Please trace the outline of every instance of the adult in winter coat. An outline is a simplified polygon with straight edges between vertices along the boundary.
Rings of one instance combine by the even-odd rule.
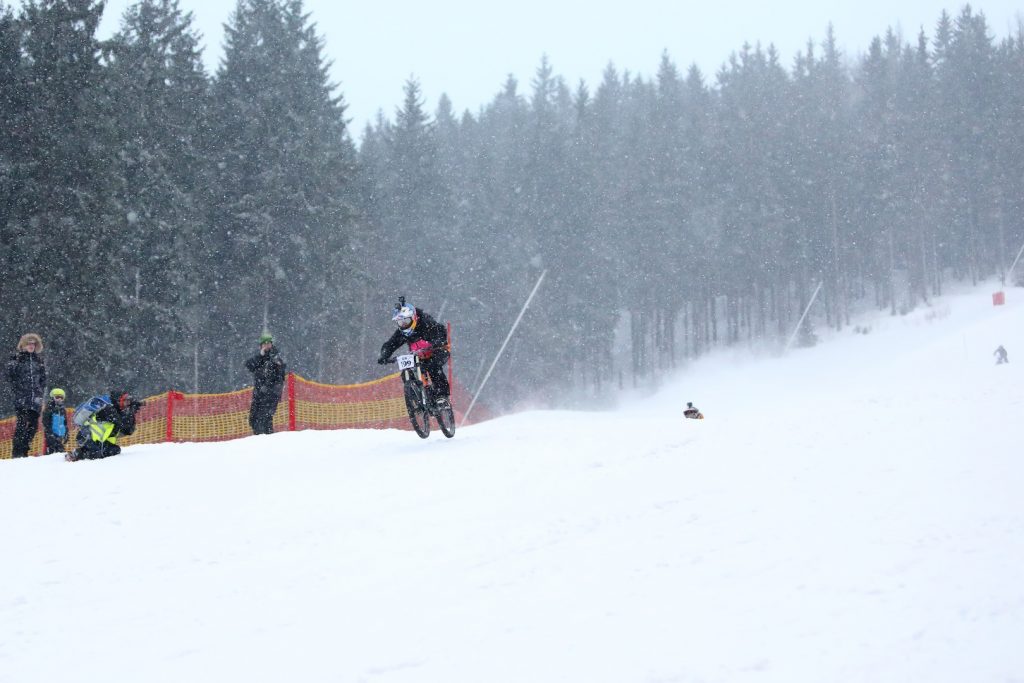
[[[60,388],[55,388],[50,391],[48,400],[42,414],[42,422],[44,433],[44,449],[45,454],[65,453],[68,435],[68,428],[67,413],[65,405],[65,391]]]
[[[46,369],[42,353],[43,345],[41,337],[34,333],[28,333],[21,337],[14,353],[6,365],[6,377],[12,386],[16,419],[16,427],[12,444],[12,457],[26,457],[32,440],[36,433],[44,399],[46,382]]]
[[[273,434],[273,418],[282,394],[286,373],[286,363],[275,346],[272,335],[264,333],[259,340],[259,352],[245,362],[246,367],[254,376],[253,390],[249,418],[249,422],[254,434]]]
[[[82,424],[76,437],[77,447],[73,452],[66,455],[65,460],[76,461],[84,459],[99,459],[117,455],[122,451],[117,442],[118,437],[131,435],[136,430],[136,416],[143,403],[134,399],[128,391],[115,387],[105,396],[96,397],[103,406],[97,410]]]
[[[409,344],[411,350],[430,348],[425,353],[420,351],[421,365],[429,375],[434,387],[437,404],[442,407],[446,407],[450,400],[450,387],[443,367],[450,355],[447,346],[448,339],[446,327],[421,309],[405,303],[403,298],[393,312],[392,319],[398,328],[382,346],[377,363],[386,364],[393,353],[404,344]]]

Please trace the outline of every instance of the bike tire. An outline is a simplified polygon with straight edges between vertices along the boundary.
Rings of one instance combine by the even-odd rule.
[[[404,389],[404,393],[405,401],[412,426],[417,435],[424,439],[428,438],[430,433],[430,415],[423,402],[422,392],[411,382],[405,384]]]
[[[436,415],[437,423],[445,437],[450,438],[454,436],[456,428],[456,424],[454,412],[451,406],[438,411]]]

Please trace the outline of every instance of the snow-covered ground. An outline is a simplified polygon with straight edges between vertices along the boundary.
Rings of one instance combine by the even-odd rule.
[[[653,396],[631,398],[615,413],[529,412],[465,428],[451,440],[391,430],[287,433],[220,444],[136,446],[106,461],[67,463],[55,456],[0,463],[0,682],[54,682],[538,682],[829,681],[955,682],[1024,681],[1024,290],[1010,290],[1006,307],[992,307],[990,284],[903,317],[872,316],[867,336],[849,331],[780,359],[751,359],[743,352],[722,352],[688,367]],[[708,419],[683,421],[684,401],[693,400]],[[999,343],[1008,348],[1011,364],[997,367],[991,354]]]

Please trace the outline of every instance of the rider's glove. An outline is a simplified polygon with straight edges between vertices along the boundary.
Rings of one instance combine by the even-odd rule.
[[[377,359],[377,363],[381,365],[387,364],[387,358],[382,355]]]

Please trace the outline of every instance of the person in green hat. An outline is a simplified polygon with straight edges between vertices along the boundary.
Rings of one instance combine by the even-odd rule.
[[[65,405],[66,394],[62,388],[53,388],[49,393],[49,397],[42,415],[42,424],[44,432],[44,454],[62,453],[66,451],[68,431],[67,411]]]
[[[254,376],[249,422],[254,434],[273,434],[273,418],[283,390],[286,373],[286,363],[275,346],[273,337],[265,332],[259,336],[259,352],[245,362],[246,367]]]

